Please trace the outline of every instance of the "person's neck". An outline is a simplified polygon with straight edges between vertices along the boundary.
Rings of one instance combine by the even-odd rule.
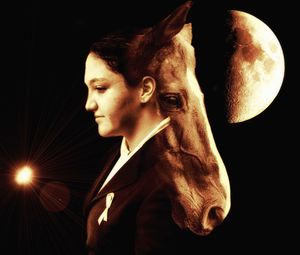
[[[165,118],[162,116],[157,114],[157,112],[153,113],[154,112],[145,111],[136,122],[133,129],[130,133],[125,136],[128,148],[132,152],[144,138],[146,136]]]

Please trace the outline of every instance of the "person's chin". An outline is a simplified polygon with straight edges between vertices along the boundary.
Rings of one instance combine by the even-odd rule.
[[[106,137],[110,137],[109,133],[104,132],[100,131],[98,131],[98,133],[101,137],[106,138]]]
[[[98,133],[101,137],[105,138],[108,137],[112,137],[113,136],[112,132],[109,131],[111,130],[107,130],[99,127],[98,129]]]

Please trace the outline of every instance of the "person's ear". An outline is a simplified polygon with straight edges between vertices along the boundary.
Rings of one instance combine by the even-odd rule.
[[[156,82],[154,78],[150,76],[144,76],[141,82],[142,88],[142,92],[140,97],[140,101],[141,103],[145,103],[149,102],[153,95],[155,91],[156,87]]]

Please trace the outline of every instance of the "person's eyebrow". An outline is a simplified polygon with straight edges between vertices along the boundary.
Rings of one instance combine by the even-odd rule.
[[[108,82],[108,79],[104,78],[94,78],[90,80],[89,83],[90,84],[92,84],[98,82]]]
[[[94,78],[90,80],[85,82],[85,83],[87,86],[91,86],[95,83],[98,82],[102,83],[103,82],[109,82],[109,80],[105,78],[100,77],[98,78]]]

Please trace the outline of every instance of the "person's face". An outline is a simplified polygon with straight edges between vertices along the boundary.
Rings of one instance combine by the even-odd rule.
[[[98,131],[100,135],[104,137],[117,136],[124,136],[133,130],[136,119],[138,117],[140,108],[139,95],[140,91],[139,88],[132,88],[127,85],[124,77],[120,74],[112,71],[103,59],[92,53],[90,53],[86,60],[85,75],[84,79],[88,89],[88,95],[85,107],[87,111],[91,111],[94,113],[95,119],[98,125]]]

